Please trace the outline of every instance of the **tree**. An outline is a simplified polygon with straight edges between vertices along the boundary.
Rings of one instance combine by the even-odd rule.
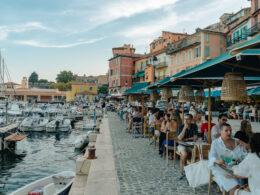
[[[73,73],[70,71],[62,71],[57,75],[56,79],[57,83],[67,83],[73,80]]]
[[[107,95],[108,93],[108,85],[101,85],[103,86],[99,86],[98,89],[98,94],[102,94]]]
[[[31,74],[29,78],[29,82],[31,83],[34,83],[38,82],[38,74],[35,72],[31,73]]]
[[[68,83],[64,83],[61,82],[57,83],[52,83],[50,86],[50,88],[54,89],[58,89],[60,91],[66,91],[70,89],[71,89],[71,83],[70,82]]]
[[[46,79],[42,79],[38,80],[38,83],[48,83],[48,80]]]

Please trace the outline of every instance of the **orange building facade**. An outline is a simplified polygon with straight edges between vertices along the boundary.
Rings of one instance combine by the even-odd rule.
[[[168,44],[167,50],[167,54],[170,55],[171,62],[168,67],[168,72],[170,76],[179,73],[180,71],[187,70],[196,66],[206,61],[214,58],[226,52],[226,41],[225,43],[226,37],[225,33],[217,32],[201,29],[197,29],[197,32],[181,40]]]
[[[188,36],[188,34],[178,33],[169,32],[165,31],[162,31],[162,36],[156,39],[152,42],[150,44],[150,53],[152,53],[167,47],[167,44],[170,42],[176,41],[181,39],[187,36]]]

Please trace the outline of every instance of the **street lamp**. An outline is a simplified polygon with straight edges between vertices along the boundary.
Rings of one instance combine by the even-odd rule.
[[[155,66],[157,65],[158,61],[157,57],[155,56],[153,56],[153,60],[152,61],[153,63],[152,64],[154,69],[153,72],[153,82],[155,82]]]

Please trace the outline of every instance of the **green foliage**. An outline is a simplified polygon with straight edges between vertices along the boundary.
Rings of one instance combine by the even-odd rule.
[[[31,74],[29,78],[29,82],[31,83],[34,83],[38,82],[38,74],[35,72],[31,73]]]
[[[99,86],[98,89],[98,94],[102,94],[107,95],[108,93],[108,85],[101,85],[103,86]]]
[[[46,79],[42,79],[38,80],[38,83],[48,83],[48,80]]]
[[[73,73],[70,71],[62,71],[57,75],[56,79],[57,83],[67,83],[73,80]]]
[[[68,83],[59,82],[57,83],[52,83],[50,86],[50,88],[55,89],[57,89],[61,91],[67,91],[71,89],[71,83],[70,82]]]

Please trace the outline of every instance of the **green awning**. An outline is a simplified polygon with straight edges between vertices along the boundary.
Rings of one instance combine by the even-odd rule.
[[[145,88],[150,89],[154,89],[158,88],[158,85],[163,84],[169,81],[170,81],[171,77],[167,77],[165,78],[150,85]]]
[[[131,77],[133,78],[145,76],[145,72],[139,72],[135,74]]]
[[[123,95],[138,94],[144,93],[145,94],[149,94],[149,91],[144,89],[149,85],[149,82],[144,82],[142,83],[137,83],[133,84],[133,86],[131,88],[124,91]]]

